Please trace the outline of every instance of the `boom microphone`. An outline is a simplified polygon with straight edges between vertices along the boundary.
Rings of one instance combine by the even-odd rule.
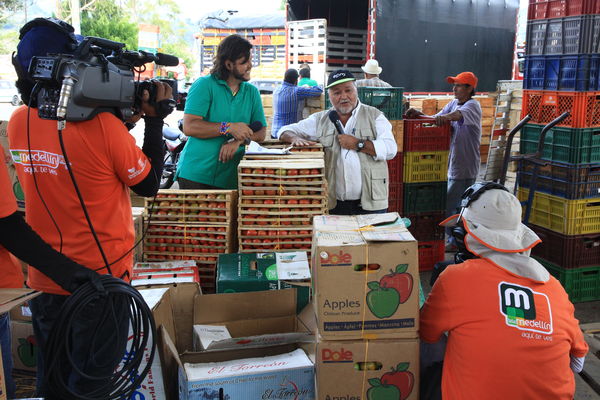
[[[345,134],[344,129],[341,122],[338,114],[336,110],[331,110],[328,114],[328,116],[330,120],[334,125],[339,135]]]
[[[249,123],[249,128],[254,132],[256,132],[262,128],[263,126],[261,122],[259,121],[255,121],[250,124]]]
[[[157,61],[156,59],[156,64],[162,65],[165,66],[178,66],[179,64],[179,59],[178,57],[162,53],[156,53]]]

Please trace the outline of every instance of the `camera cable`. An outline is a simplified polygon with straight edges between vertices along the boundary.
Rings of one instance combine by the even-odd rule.
[[[109,275],[102,275],[99,282],[88,282],[81,286],[67,298],[57,319],[54,323],[46,344],[44,357],[46,389],[50,395],[62,399],[95,400],[129,399],[141,384],[150,370],[156,351],[156,330],[152,312],[138,291],[125,282]],[[90,318],[95,322],[94,336],[86,338],[87,354],[82,354],[82,349],[73,347],[75,340],[81,342],[81,338],[76,338],[81,323],[89,323]],[[98,383],[79,391],[73,388],[72,374]],[[107,348],[101,331],[111,331],[114,340],[110,341],[111,347]],[[76,360],[85,359],[86,369],[82,370]],[[91,310],[100,310],[99,314],[90,315]],[[64,371],[72,371],[70,375]]]

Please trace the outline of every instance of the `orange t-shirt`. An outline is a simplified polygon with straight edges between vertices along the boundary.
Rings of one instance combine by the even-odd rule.
[[[440,276],[433,288],[420,314],[420,338],[427,342],[436,342],[444,331],[449,332],[442,377],[442,398],[447,399],[572,399],[575,391],[574,375],[570,367],[570,356],[584,357],[588,348],[574,314],[574,308],[561,284],[552,276],[546,284],[515,275],[485,259],[476,259],[448,267]]]
[[[0,288],[22,288],[24,279],[23,273],[19,264],[10,254],[5,248],[0,245]],[[4,149],[0,144],[0,156],[2,156],[2,160],[0,160],[0,193],[3,193],[0,197],[0,218],[4,218],[16,212],[17,208],[17,204],[9,178],[8,171],[4,157]]]
[[[91,120],[80,122],[68,122],[63,132],[63,140],[73,172],[93,225],[108,261],[113,275],[128,280],[126,272],[132,273],[133,253],[122,256],[133,247],[134,241],[131,206],[128,187],[139,183],[146,177],[151,167],[149,160],[135,144],[135,140],[129,133],[122,122],[111,113],[100,113]],[[27,128],[27,107],[22,106],[13,113],[8,125],[10,149],[25,196],[26,220],[42,238],[54,248],[73,260],[100,273],[107,273],[101,255],[88,225],[67,169],[59,141],[56,121],[39,119],[36,109],[31,109],[29,128],[31,156],[28,149]],[[33,289],[54,294],[68,294],[43,274],[30,267],[28,283]],[[42,202],[40,195],[46,203],[62,234],[62,240]],[[33,162],[35,174],[30,170]],[[34,176],[40,193],[36,190]]]

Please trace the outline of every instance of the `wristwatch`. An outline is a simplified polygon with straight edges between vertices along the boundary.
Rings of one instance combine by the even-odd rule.
[[[356,151],[359,152],[364,149],[365,145],[365,140],[359,140],[356,147]]]

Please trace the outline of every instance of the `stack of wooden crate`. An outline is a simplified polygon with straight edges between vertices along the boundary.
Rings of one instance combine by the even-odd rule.
[[[244,252],[256,252],[286,250],[310,250],[312,234],[312,216],[327,214],[327,189],[323,159],[309,158],[266,159],[255,160],[243,159],[238,168],[240,192],[239,211],[239,251]]]
[[[216,266],[218,254],[236,252],[235,229],[237,213],[237,191],[229,190],[170,190],[160,190],[155,199],[146,198],[144,216],[148,226],[144,242],[144,261],[194,260],[198,267],[201,287],[205,293],[214,293],[215,288]]]

